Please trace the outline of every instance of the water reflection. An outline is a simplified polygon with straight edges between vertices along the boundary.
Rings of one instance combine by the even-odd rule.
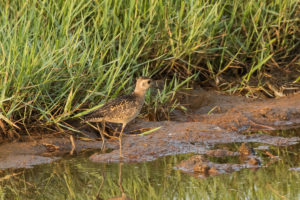
[[[189,158],[192,154],[172,156],[165,157],[151,162],[137,163],[113,163],[107,164],[93,163],[87,159],[91,152],[86,152],[76,156],[69,156],[63,159],[50,164],[39,165],[31,169],[21,170],[9,170],[1,171],[1,177],[6,177],[6,179],[0,179],[0,199],[200,199],[274,199],[278,198],[293,199],[299,199],[300,193],[300,172],[288,169],[299,167],[300,163],[299,148],[299,144],[288,147],[269,147],[268,151],[280,158],[278,159],[273,159],[265,155],[264,150],[257,150],[257,154],[262,158],[262,167],[255,171],[246,169],[230,174],[223,174],[216,176],[203,179],[196,178],[182,172],[174,169],[174,166],[184,159]],[[237,148],[230,146],[233,151],[237,151]],[[235,162],[235,158],[229,162]]]
[[[123,163],[120,163],[119,166],[119,177],[118,182],[121,195],[122,196],[113,197],[106,200],[132,200],[128,197],[127,197],[126,193],[124,191],[122,184],[122,169]],[[97,195],[96,194],[96,199],[99,200],[103,200],[103,198],[101,198],[101,190],[103,186],[104,182],[104,178],[103,180],[99,188],[99,191]],[[104,173],[103,176],[104,177]]]

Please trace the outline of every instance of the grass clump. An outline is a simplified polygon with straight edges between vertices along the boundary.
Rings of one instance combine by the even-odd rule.
[[[1,129],[5,130],[5,125],[12,127],[24,127],[35,122],[51,125],[58,124],[76,114],[83,112],[82,108],[95,106],[122,93],[129,93],[137,75],[145,75],[159,78],[165,76],[170,77],[172,87],[167,85],[160,95],[162,104],[167,102],[183,80],[192,80],[201,81],[212,80],[218,87],[236,93],[252,86],[263,89],[266,79],[277,79],[276,73],[289,75],[289,80],[299,82],[299,16],[299,4],[297,0],[270,1],[215,0],[210,2],[200,1],[143,1],[123,0],[84,1],[78,0],[34,1],[17,0],[17,1],[0,1],[0,89]]]

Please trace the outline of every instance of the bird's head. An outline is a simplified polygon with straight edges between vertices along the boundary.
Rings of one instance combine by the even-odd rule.
[[[137,80],[135,89],[135,93],[139,93],[143,94],[145,93],[147,89],[151,87],[153,83],[153,80],[149,78],[145,77],[139,77]]]

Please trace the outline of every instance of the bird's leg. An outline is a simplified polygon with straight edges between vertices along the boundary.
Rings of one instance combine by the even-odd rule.
[[[122,167],[123,163],[119,163],[119,186],[123,196],[124,193],[124,190],[122,186]]]
[[[119,136],[119,140],[120,152],[120,158],[123,158],[122,151],[122,139],[123,131],[126,125],[127,124],[122,124],[122,128]]]
[[[105,125],[106,125],[104,120],[103,119],[101,123],[102,125],[102,133],[105,134]]]
[[[101,122],[103,129],[102,127],[102,131],[101,132],[98,124],[97,122],[97,126],[98,130],[99,131],[101,136],[102,142],[101,150],[104,151],[105,147],[105,139],[104,135],[105,127],[105,121],[103,121]]]

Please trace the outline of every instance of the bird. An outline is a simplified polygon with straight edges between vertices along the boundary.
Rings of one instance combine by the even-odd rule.
[[[151,78],[143,77],[139,77],[136,81],[135,90],[130,94],[124,95],[107,102],[103,106],[96,110],[91,112],[84,116],[84,120],[87,122],[102,122],[105,126],[105,122],[117,123],[122,124],[121,133],[120,131],[119,138],[120,156],[122,159],[122,137],[125,126],[131,121],[137,117],[140,112],[145,101],[145,95],[147,90],[153,85],[153,81]]]

